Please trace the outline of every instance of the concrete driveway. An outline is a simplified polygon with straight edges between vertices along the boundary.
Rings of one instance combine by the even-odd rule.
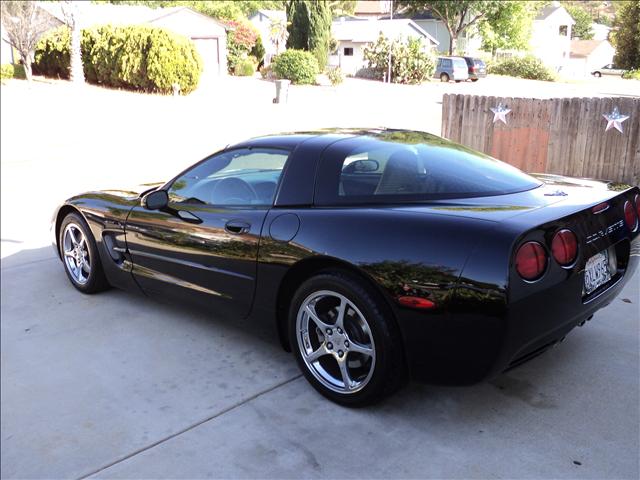
[[[498,79],[493,82],[408,87],[353,80],[338,88],[300,87],[292,91],[289,105],[271,105],[272,84],[251,79],[227,79],[216,89],[183,98],[158,97],[88,87],[78,94],[65,83],[36,84],[30,89],[17,82],[1,87],[1,226],[2,230],[1,311],[1,478],[205,478],[312,478],[638,478],[640,441],[639,276],[634,277],[619,298],[557,348],[492,382],[464,389],[411,385],[375,408],[347,410],[322,399],[299,375],[292,357],[281,350],[268,325],[253,325],[180,306],[155,303],[142,296],[113,290],[96,296],[83,296],[71,287],[48,242],[48,219],[57,202],[79,191],[164,179],[224,144],[256,134],[336,125],[409,127],[439,133],[441,94],[465,88],[516,92],[532,84]],[[575,94],[598,93],[603,83],[579,87]],[[540,92],[561,95],[562,84],[540,86]],[[606,87],[623,90],[640,82],[606,83]]]

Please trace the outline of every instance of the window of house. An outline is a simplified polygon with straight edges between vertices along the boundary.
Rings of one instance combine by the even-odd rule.
[[[353,56],[353,48],[349,47],[345,47],[344,50],[344,55],[347,56]]]
[[[568,26],[566,25],[561,25],[559,28],[559,35],[563,36],[567,36],[568,32]]]

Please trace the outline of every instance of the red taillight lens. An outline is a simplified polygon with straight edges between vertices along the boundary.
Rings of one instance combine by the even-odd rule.
[[[524,244],[518,249],[515,260],[516,270],[523,279],[531,281],[540,278],[546,269],[547,261],[547,255],[541,243],[531,241]]]
[[[551,249],[553,257],[560,265],[565,266],[571,265],[575,260],[577,256],[578,244],[576,235],[570,230],[566,229],[562,229],[555,234],[552,240]]]
[[[630,230],[634,231],[637,226],[637,217],[636,212],[632,205],[630,201],[626,201],[624,205],[624,215],[625,221]]]
[[[640,220],[640,195],[636,195],[635,198],[634,203],[635,201],[636,211],[637,216]]]

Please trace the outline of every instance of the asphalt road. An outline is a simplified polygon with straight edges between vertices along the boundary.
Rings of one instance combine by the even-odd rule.
[[[638,478],[639,424],[639,348],[638,334],[639,274],[635,275],[621,295],[582,328],[575,329],[560,346],[489,383],[457,389],[413,384],[376,407],[354,410],[338,407],[318,395],[300,376],[292,357],[281,350],[269,329],[176,306],[160,304],[139,295],[113,290],[89,297],[72,289],[50,248],[23,251],[5,258],[2,265],[1,332],[2,372],[1,384],[2,478],[215,478]]]

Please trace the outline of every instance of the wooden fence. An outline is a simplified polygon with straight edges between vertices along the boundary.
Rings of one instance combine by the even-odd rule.
[[[539,99],[445,94],[443,100],[442,125],[442,136],[495,157],[530,173],[552,173],[572,176],[612,180],[636,185],[640,184],[640,98],[628,97]],[[605,132],[607,121],[602,115],[612,113],[614,107],[629,118],[622,123],[623,134],[613,128]],[[494,122],[494,113],[489,109],[497,107],[501,103],[512,111],[506,115],[506,125],[500,121]]]

